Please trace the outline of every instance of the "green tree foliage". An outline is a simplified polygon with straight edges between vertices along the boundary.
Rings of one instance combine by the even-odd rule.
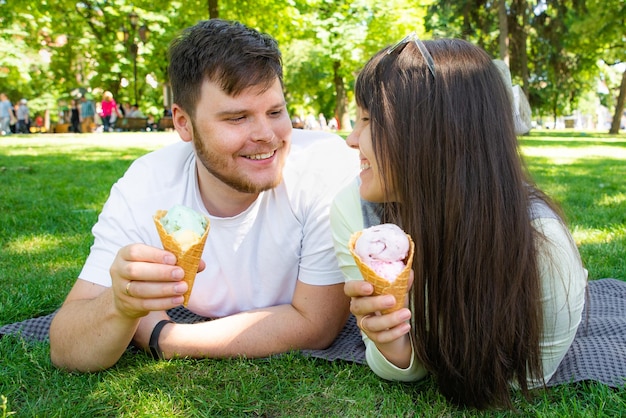
[[[537,1],[521,0],[501,0],[497,2],[482,0],[440,0],[429,7],[426,28],[437,36],[458,37],[477,43],[495,57],[502,56],[497,43],[501,26],[508,29],[508,53],[513,80],[523,87],[535,112],[539,115],[550,115],[555,119],[559,116],[571,114],[578,104],[580,97],[593,88],[600,71],[597,62],[611,49],[609,59],[623,59],[625,40],[624,22],[625,16],[625,3],[621,0],[541,0]],[[499,22],[498,8],[503,2],[506,13],[506,26]]]
[[[503,55],[499,46],[501,28],[506,28],[506,42],[513,78],[529,95],[532,106],[538,114],[567,115],[599,76],[612,81],[615,77],[601,74],[597,62],[601,59],[609,65],[624,61],[624,0],[428,0],[417,2],[409,0],[132,0],[27,0],[20,2],[0,0],[0,90],[6,91],[14,101],[22,97],[32,98],[31,107],[52,108],[59,99],[68,99],[77,88],[92,92],[97,100],[104,89],[113,92],[118,101],[134,101],[133,58],[129,45],[118,39],[123,26],[137,45],[137,99],[145,112],[159,115],[164,102],[164,89],[167,85],[167,46],[180,30],[212,15],[239,21],[273,35],[279,42],[285,62],[285,85],[290,112],[302,114],[323,112],[326,116],[337,115],[346,128],[351,114],[353,80],[365,61],[376,51],[414,30],[425,37],[460,37],[482,45],[494,58]],[[612,96],[605,100],[619,111],[621,78],[609,84]],[[147,42],[140,42],[136,29],[144,24],[149,30]],[[132,12],[139,16],[138,26],[133,31],[128,18]],[[498,6],[503,7],[506,23],[498,15]]]
[[[530,101],[534,108],[551,115],[555,118],[561,115],[571,114],[575,108],[582,93],[592,87],[593,75],[597,73],[596,56],[584,45],[589,41],[572,34],[571,27],[587,12],[584,6],[575,0],[553,0],[545,3],[541,11],[537,10],[532,19],[532,25],[536,35],[531,44],[531,71],[534,75],[530,88]]]
[[[624,104],[626,99],[626,3],[622,0],[586,0],[586,14],[572,25],[572,33],[583,45],[581,49],[587,50],[591,57],[602,61],[605,65],[599,66],[600,72],[600,77],[609,89],[609,94],[604,103],[613,111],[613,123],[610,129],[610,133],[617,133],[620,128],[620,124],[624,110]],[[614,68],[620,63],[622,69],[620,73]]]
[[[300,39],[292,39],[286,64],[289,72],[288,89],[293,99],[300,103],[299,113],[303,114],[315,108],[327,115],[336,116],[342,128],[349,129],[352,113],[349,109],[352,102],[352,92],[355,76],[368,58],[383,47],[400,39],[412,30],[423,34],[423,17],[426,9],[411,6],[411,2],[400,0],[378,1],[380,0],[354,1],[312,0],[298,8],[301,12],[305,29]]]

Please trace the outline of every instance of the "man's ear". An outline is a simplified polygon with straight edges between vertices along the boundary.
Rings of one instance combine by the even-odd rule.
[[[178,105],[174,103],[172,106],[172,119],[174,127],[183,141],[188,142],[192,141],[193,137],[193,131],[191,118],[185,110],[184,110]]]

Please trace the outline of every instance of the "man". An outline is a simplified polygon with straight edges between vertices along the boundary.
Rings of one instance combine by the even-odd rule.
[[[81,124],[81,132],[88,133],[93,132],[95,114],[96,110],[93,101],[89,99],[83,94],[80,99],[79,117]]]
[[[130,108],[130,109],[126,117],[131,118],[144,118],[146,117],[143,113],[139,108],[138,104],[133,104]]]
[[[18,133],[25,134],[30,133],[30,114],[26,99],[21,99],[17,108],[16,114],[17,118],[17,123],[16,132]]]
[[[354,154],[339,137],[319,132],[293,132],[283,93],[281,55],[273,39],[237,23],[212,19],[185,30],[170,46],[169,71],[174,98],[172,123],[183,141],[145,156],[136,161],[114,187],[93,230],[95,241],[83,270],[50,327],[51,359],[59,367],[84,371],[102,370],[116,363],[131,341],[162,359],[180,356],[222,358],[239,356],[262,357],[295,349],[321,349],[330,345],[343,326],[350,311],[343,290],[343,279],[334,254],[328,218],[329,207],[334,194],[359,172]],[[170,323],[166,311],[180,305],[187,286],[172,254],[163,251],[151,216],[159,209],[168,209],[177,203],[189,206],[209,217],[211,227],[188,308],[196,314],[217,319],[194,325]]]
[[[14,113],[12,104],[5,93],[0,93],[0,135],[11,135],[11,120]]]

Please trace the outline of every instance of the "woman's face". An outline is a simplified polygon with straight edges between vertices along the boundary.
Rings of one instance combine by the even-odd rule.
[[[369,113],[363,109],[357,106],[357,116],[355,125],[353,130],[346,139],[347,144],[353,148],[358,148],[360,152],[360,162],[361,168],[360,177],[361,181],[360,190],[360,194],[363,199],[372,202],[380,203],[388,201],[385,197],[382,178],[374,153],[371,137],[371,133]]]

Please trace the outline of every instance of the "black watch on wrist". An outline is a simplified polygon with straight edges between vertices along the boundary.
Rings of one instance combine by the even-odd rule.
[[[160,334],[164,326],[170,323],[174,323],[174,321],[168,319],[164,319],[157,323],[152,332],[150,337],[149,344],[149,348],[153,358],[156,360],[163,360],[163,353],[160,348],[158,342]]]

